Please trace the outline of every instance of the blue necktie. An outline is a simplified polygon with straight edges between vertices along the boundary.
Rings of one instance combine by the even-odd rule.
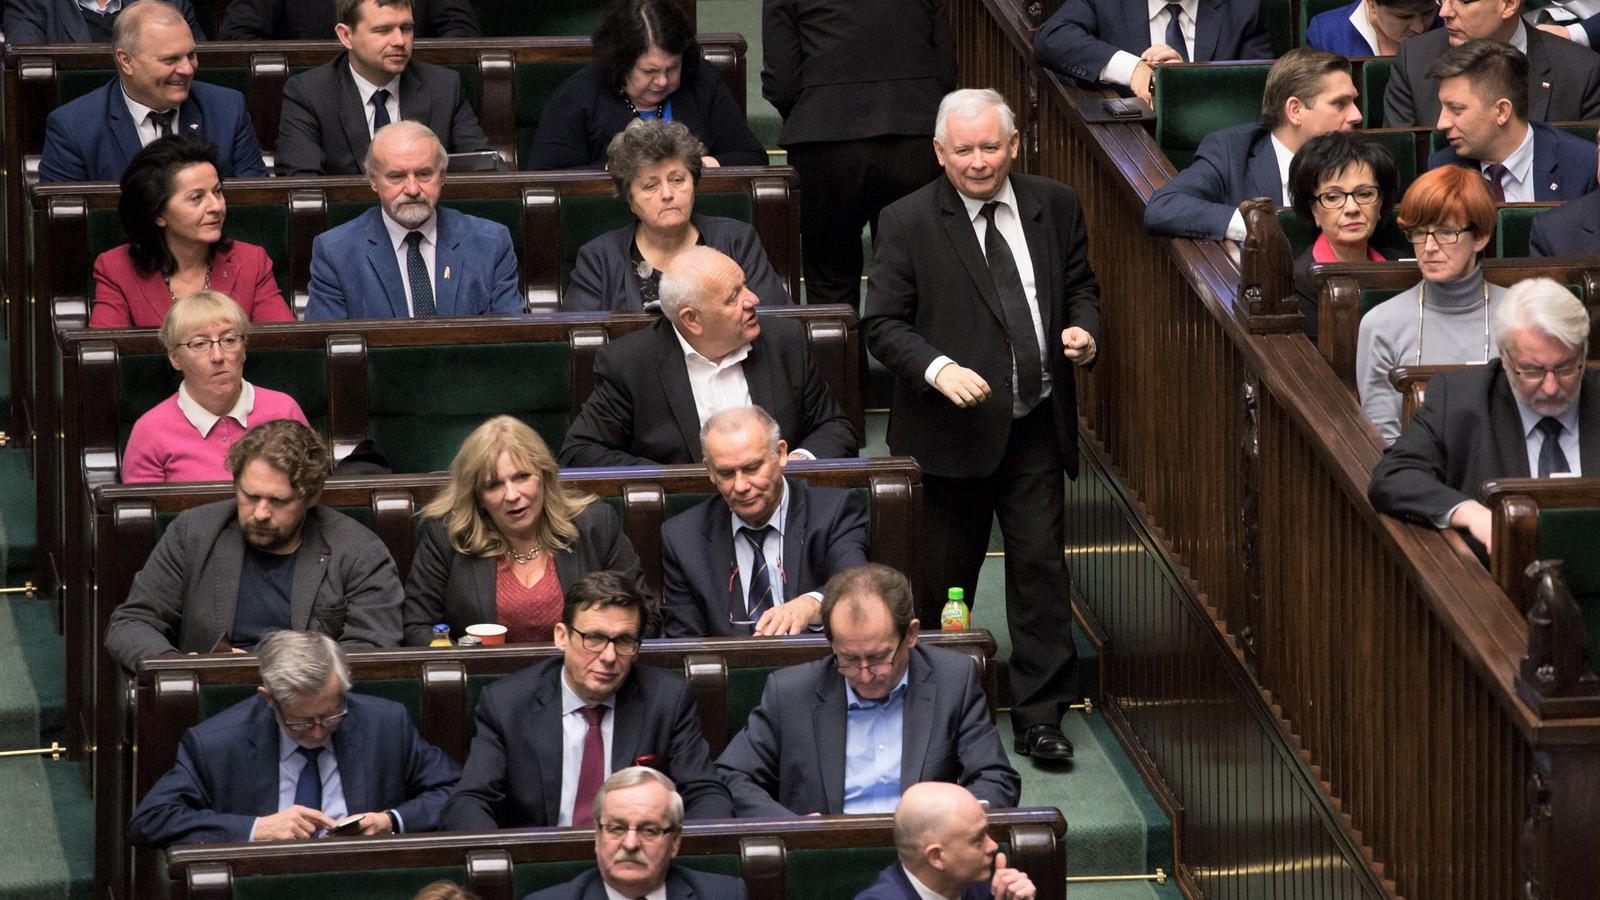
[[[1559,437],[1564,429],[1560,421],[1552,417],[1545,416],[1537,424],[1537,428],[1544,436],[1538,459],[1538,478],[1548,478],[1553,474],[1570,472],[1570,464],[1559,444]]]
[[[408,246],[407,255],[407,276],[411,289],[414,317],[432,317],[436,316],[432,285],[425,262],[420,251],[420,243],[422,239],[420,232],[412,231],[407,234],[405,240]]]
[[[747,601],[748,619],[757,623],[763,613],[774,607],[771,580],[764,548],[765,536],[773,530],[771,526],[765,526],[759,529],[740,527],[740,533],[752,546],[754,557]]]
[[[315,748],[299,747],[296,752],[302,755],[306,760],[297,782],[294,800],[294,804],[321,811],[322,806],[322,786],[318,763],[318,757],[324,748]]]
[[[392,123],[386,105],[391,93],[385,89],[379,89],[372,94],[370,101],[374,108],[373,117],[373,129],[374,135],[380,129]]]
[[[1182,9],[1179,3],[1168,3],[1165,8],[1170,16],[1165,33],[1165,43],[1177,51],[1184,63],[1190,61],[1186,43],[1182,31],[1179,18]]]

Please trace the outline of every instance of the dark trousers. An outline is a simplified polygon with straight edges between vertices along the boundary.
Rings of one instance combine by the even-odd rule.
[[[878,214],[884,206],[921,187],[941,174],[929,137],[886,136],[852,141],[802,143],[788,148],[788,159],[797,171],[801,195],[802,250],[807,302],[859,304],[862,267],[861,230],[870,223],[875,232]]]
[[[1071,636],[1072,619],[1068,575],[1064,560],[1064,474],[1053,422],[1053,405],[1047,398],[1029,415],[1013,421],[1003,461],[993,474],[973,479],[923,475],[924,516],[921,553],[923,582],[919,587],[919,617],[926,628],[935,629],[949,587],[963,587],[970,604],[977,604],[976,588],[994,517],[998,517],[1005,550],[1005,581],[1007,617],[1012,646],[1009,677],[1013,695],[1012,723],[1016,734],[1038,724],[1059,725],[1073,697],[1077,655]]]

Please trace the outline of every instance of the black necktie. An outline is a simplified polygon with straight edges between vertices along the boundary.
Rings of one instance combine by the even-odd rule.
[[[173,129],[173,120],[176,114],[176,109],[165,112],[152,111],[147,118],[154,127],[157,138],[171,136]]]
[[[771,526],[764,526],[758,529],[747,527],[739,528],[740,534],[750,543],[754,555],[747,602],[748,618],[752,623],[758,622],[762,614],[774,607],[771,579],[764,549],[765,536],[773,530]]]
[[[319,747],[315,748],[299,747],[296,751],[305,758],[305,763],[297,780],[294,803],[311,809],[321,810],[323,801],[321,780],[318,764],[318,757],[324,748]]]
[[[1564,429],[1562,423],[1553,417],[1545,416],[1535,426],[1544,436],[1538,459],[1538,477],[1547,478],[1553,474],[1570,472],[1570,465],[1559,443],[1559,437]]]
[[[1009,244],[999,230],[995,220],[996,200],[983,204],[981,212],[987,223],[984,245],[992,281],[1002,308],[1017,371],[1017,394],[1023,405],[1030,408],[1039,400],[1042,389],[1042,359],[1037,336],[1017,265]]]
[[[1488,165],[1483,172],[1491,196],[1498,203],[1505,202],[1504,176],[1508,173],[1508,167],[1497,163]]]
[[[405,241],[408,246],[407,253],[407,276],[411,289],[414,317],[432,317],[436,316],[432,285],[425,262],[420,251],[421,232],[411,231],[406,236]]]
[[[373,129],[374,135],[380,129],[392,123],[386,105],[391,93],[385,89],[379,89],[372,94],[370,101],[374,108],[373,117]]]
[[[1186,43],[1182,31],[1179,16],[1183,9],[1179,3],[1168,3],[1165,8],[1170,17],[1165,34],[1165,43],[1178,52],[1183,62],[1190,62]]]

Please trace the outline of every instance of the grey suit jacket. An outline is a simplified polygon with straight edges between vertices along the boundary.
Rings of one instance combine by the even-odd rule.
[[[348,53],[341,53],[335,59],[292,77],[285,84],[275,167],[276,175],[361,174],[361,164],[370,143],[368,116],[349,69]],[[402,74],[399,87],[400,118],[422,122],[436,133],[449,153],[489,150],[488,140],[466,98],[460,77],[454,70],[413,59]]]
[[[768,677],[759,705],[716,762],[717,771],[733,795],[737,817],[792,816],[812,813],[839,814],[844,812],[846,721],[845,682],[831,657],[778,670]],[[948,650],[918,645],[911,652],[903,716],[901,791],[921,781],[958,782],[994,808],[1014,807],[1020,798],[1020,777],[1010,765],[986,705],[975,667],[968,657]]]
[[[233,630],[244,551],[244,538],[238,523],[236,501],[228,499],[185,511],[172,522],[135,579],[127,599],[112,612],[105,636],[106,651],[130,671],[136,671],[140,661],[171,652],[207,652]],[[395,565],[386,547],[370,530],[339,512],[314,505],[307,514],[294,572],[289,628],[324,632],[350,648],[391,647],[400,643],[402,592]]]
[[[1527,26],[1527,56],[1529,72],[1528,120],[1545,122],[1600,118],[1600,54]],[[1424,32],[1402,43],[1392,65],[1392,73],[1385,92],[1383,124],[1387,127],[1434,126],[1439,118],[1438,82],[1425,76],[1430,66],[1448,47],[1448,33],[1443,27]]]

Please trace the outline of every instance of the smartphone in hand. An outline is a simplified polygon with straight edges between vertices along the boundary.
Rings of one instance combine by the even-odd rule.
[[[365,813],[349,816],[337,822],[333,828],[328,831],[328,835],[336,835],[340,836],[351,835],[359,833],[366,815]]]

